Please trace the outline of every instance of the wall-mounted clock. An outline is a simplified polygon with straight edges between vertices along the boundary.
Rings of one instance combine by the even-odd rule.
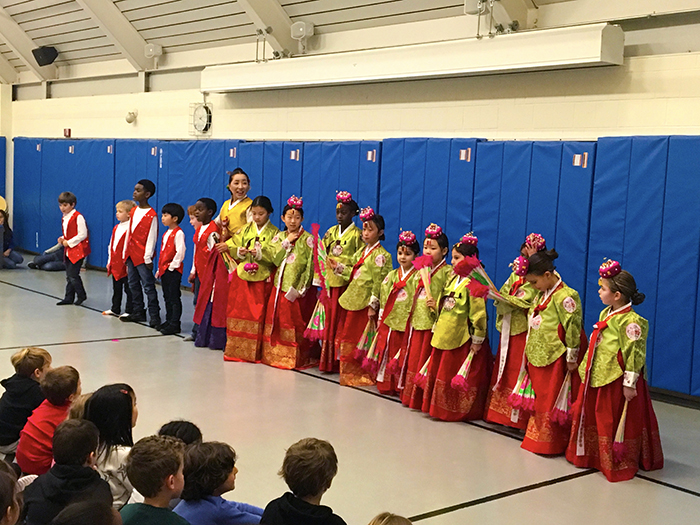
[[[212,123],[212,111],[210,105],[201,103],[193,105],[192,118],[192,126],[196,134],[205,134],[210,131]]]

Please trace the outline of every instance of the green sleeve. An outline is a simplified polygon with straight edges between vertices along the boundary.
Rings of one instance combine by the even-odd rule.
[[[487,335],[487,316],[485,299],[474,297],[470,295],[469,298],[469,319],[472,326],[472,336],[484,339]]]
[[[582,311],[580,299],[578,294],[575,290],[567,289],[563,293],[557,294],[557,297],[553,297],[552,302],[556,301],[555,305],[560,322],[564,329],[565,333],[565,345],[567,348],[578,349],[581,343]]]
[[[373,296],[379,299],[381,295],[381,290],[382,284],[387,275],[393,270],[392,256],[388,253],[383,253],[386,260],[383,266],[378,266],[372,261],[370,265],[373,272],[373,281],[372,296]]]
[[[646,343],[648,332],[648,321],[638,317],[637,322],[633,319],[621,326],[620,340],[623,357],[625,364],[625,371],[640,374],[646,363]]]

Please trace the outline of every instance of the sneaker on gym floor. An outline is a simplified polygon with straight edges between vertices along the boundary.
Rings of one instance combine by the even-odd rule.
[[[107,311],[103,311],[102,314],[103,316],[107,316],[122,317],[118,314],[117,314],[110,310],[105,310]]]

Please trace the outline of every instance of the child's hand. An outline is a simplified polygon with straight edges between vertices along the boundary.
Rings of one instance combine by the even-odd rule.
[[[63,244],[64,240],[64,237],[62,236],[57,239],[57,243],[62,244]]]
[[[257,247],[256,249],[255,247],[247,251],[245,248],[241,249],[241,253],[243,256],[246,252],[251,254],[254,258],[257,254]]]
[[[426,299],[426,304],[430,309],[435,310],[437,306],[437,303],[435,299],[433,298],[429,298],[431,299]]]
[[[636,387],[630,387],[624,386],[623,389],[623,394],[625,398],[628,402],[635,398],[637,395]]]
[[[194,274],[190,274],[188,277],[188,282],[192,284],[195,282],[195,276]]]
[[[567,362],[567,370],[570,372],[574,372],[578,367],[578,363],[576,362]]]
[[[301,233],[302,232],[298,231],[294,233],[289,233],[287,237],[287,241],[290,243],[292,243],[294,242],[300,237]]]
[[[377,311],[374,309],[370,307],[369,306],[368,313],[368,318],[371,319],[375,319],[377,316]]]
[[[225,242],[222,242],[215,244],[215,246],[214,246],[217,252],[221,253],[225,253],[229,251],[228,247]]]
[[[482,343],[478,344],[472,343],[470,347],[470,350],[474,352],[475,354],[479,352],[480,351],[482,347]]]
[[[11,251],[12,250],[8,249],[4,252],[4,256],[6,257],[9,257]]]
[[[67,242],[64,238],[61,243],[64,247],[68,247],[69,246],[68,241]]]
[[[338,264],[338,263],[335,259],[329,258],[328,257],[327,262],[331,269],[335,270],[337,268]]]

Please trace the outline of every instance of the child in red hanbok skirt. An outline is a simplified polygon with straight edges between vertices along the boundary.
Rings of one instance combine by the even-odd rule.
[[[657,420],[652,405],[645,376],[646,353],[646,340],[648,332],[648,322],[634,311],[632,306],[642,303],[645,295],[639,292],[633,276],[622,269],[617,261],[607,261],[600,267],[599,296],[606,307],[602,312],[591,336],[588,350],[579,368],[580,377],[583,382],[573,409],[573,423],[569,445],[566,452],[566,458],[576,466],[601,470],[610,482],[632,479],[640,467],[644,470],[655,470],[663,467],[663,456]]]

